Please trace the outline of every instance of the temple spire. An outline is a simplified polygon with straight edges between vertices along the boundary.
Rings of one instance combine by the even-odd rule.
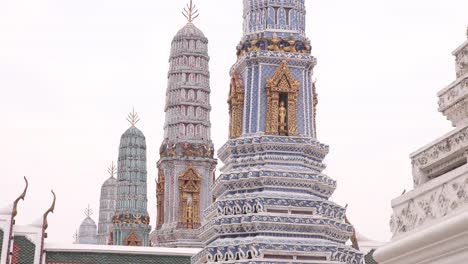
[[[133,126],[131,127],[135,127],[135,126],[140,120],[138,113],[135,112],[133,107],[133,109],[132,112],[128,114],[127,121]]]
[[[195,4],[194,6],[192,0],[190,0],[190,3],[186,5],[188,6],[185,8],[184,8],[182,13],[187,19],[189,23],[191,23],[199,16],[198,9],[197,10]]]
[[[89,204],[88,206],[85,210],[84,212],[87,217],[91,217],[92,214],[93,216],[93,211],[91,207],[90,206]]]
[[[112,162],[112,163],[110,167],[108,168],[108,172],[113,179],[117,171],[117,169],[113,161]]]

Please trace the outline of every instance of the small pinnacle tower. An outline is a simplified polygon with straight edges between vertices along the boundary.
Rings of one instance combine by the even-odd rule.
[[[116,197],[117,193],[117,179],[114,177],[117,171],[117,169],[112,161],[112,165],[108,169],[110,176],[103,184],[101,188],[100,201],[99,221],[98,228],[98,244],[103,245],[108,245],[113,224],[112,222],[112,218],[115,212]]]
[[[77,244],[97,244],[97,227],[95,221],[90,217],[93,213],[92,209],[88,206],[88,207],[85,211],[86,218],[83,220],[79,228],[78,234],[75,234],[77,240]]]
[[[145,137],[141,131],[135,126],[139,119],[138,115],[133,111],[129,116],[127,120],[130,122],[131,126],[121,137],[118,161],[117,195],[115,215],[113,217],[113,234],[112,238],[114,245],[135,246],[149,246],[149,233],[151,228],[149,224],[150,220],[147,210],[147,187],[146,144]]]
[[[364,264],[362,253],[346,244],[354,234],[354,228],[345,220],[346,208],[333,203],[330,198],[336,187],[336,181],[322,172],[326,167],[323,161],[329,150],[328,146],[318,142],[315,122],[317,97],[312,76],[316,60],[311,54],[311,45],[305,34],[305,0],[244,0],[244,35],[237,49],[237,60],[231,69],[231,81],[229,97],[230,127],[229,141],[218,151],[218,156],[224,163],[219,176],[213,186],[214,203],[204,212],[205,218],[200,236],[206,247],[191,260],[193,264],[212,263],[283,263]]]
[[[169,76],[166,98],[166,119],[164,129],[165,138],[160,149],[160,159],[158,163],[157,198],[157,222],[156,229],[152,236],[152,242],[155,246],[178,247],[201,247],[202,245],[198,237],[202,219],[202,212],[213,202],[210,187],[213,181],[215,167],[217,162],[213,157],[214,149],[210,134],[210,93],[207,45],[208,41],[202,32],[191,22],[199,16],[196,8],[191,1],[183,13],[189,22],[174,36],[171,48]]]

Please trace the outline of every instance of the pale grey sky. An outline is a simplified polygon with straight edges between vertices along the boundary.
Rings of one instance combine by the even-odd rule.
[[[171,37],[186,23],[180,11],[188,0],[167,1],[143,0],[2,0],[0,5],[0,111],[3,115],[0,127],[0,207],[12,202],[23,189],[23,174],[30,179],[30,189],[25,202],[21,204],[17,224],[30,224],[48,208],[51,200],[50,189],[54,189],[58,197],[55,214],[50,216],[49,242],[72,242],[72,236],[84,217],[84,209],[91,204],[97,221],[99,192],[102,182],[108,178],[107,167],[117,156],[120,136],[129,127],[125,117],[134,106],[141,116],[140,127],[147,137],[149,210],[154,227],[155,211],[155,179],[159,145],[163,139],[164,105]],[[318,124],[319,141],[330,145],[331,150],[326,160],[328,174],[339,182],[333,200],[343,205],[348,204],[349,217],[359,232],[376,240],[387,240],[390,236],[388,225],[391,212],[390,201],[406,189],[412,189],[410,153],[451,129],[449,122],[437,111],[436,92],[455,80],[453,50],[465,40],[468,21],[468,0],[307,0],[307,34],[313,45],[313,53],[318,59],[316,74],[319,97]],[[228,130],[228,111],[226,102],[229,86],[229,69],[236,59],[235,48],[242,35],[242,0],[195,0],[202,15],[194,22],[209,38],[212,99],[212,134],[217,149],[226,142]]]

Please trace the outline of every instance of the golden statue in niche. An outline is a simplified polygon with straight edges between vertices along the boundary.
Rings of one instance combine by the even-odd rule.
[[[285,106],[285,102],[283,101],[280,102],[279,111],[279,134],[284,136],[287,135],[287,131],[286,129],[287,125],[286,122],[286,118],[287,110]]]
[[[179,204],[180,204],[179,211],[179,222],[178,226],[184,228],[190,229],[194,229],[199,228],[201,224],[199,212],[200,195],[201,187],[202,176],[197,172],[191,163],[187,168],[179,177],[179,189],[180,193]]]
[[[299,81],[295,80],[285,60],[283,60],[272,77],[268,78],[266,86],[267,94],[266,129],[266,134],[271,135],[294,136],[298,135],[297,126],[297,100],[299,92]]]

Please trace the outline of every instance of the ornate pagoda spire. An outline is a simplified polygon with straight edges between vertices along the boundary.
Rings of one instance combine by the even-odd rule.
[[[141,131],[135,126],[139,119],[138,114],[133,111],[129,115],[128,120],[131,126],[121,137],[117,170],[117,187],[116,206],[115,213],[113,217],[113,233],[112,237],[115,245],[134,246],[149,246],[149,231],[150,233],[149,216],[147,210],[147,178],[146,155],[146,142],[145,137]],[[111,168],[112,173],[116,170]]]
[[[157,196],[157,219],[156,230],[152,235],[152,243],[158,246],[181,247],[201,247],[201,242],[198,237],[202,219],[202,212],[208,207],[212,200],[210,185],[211,185],[217,160],[213,159],[214,149],[211,139],[210,106],[209,60],[207,44],[208,40],[204,35],[192,22],[199,14],[191,0],[183,12],[188,22],[176,35],[172,41],[166,98],[166,120],[164,128],[165,136],[160,149],[160,159],[158,163]]]
[[[97,244],[97,227],[95,221],[90,217],[93,215],[93,211],[90,207],[89,204],[88,207],[84,210],[85,218],[80,225],[77,237],[78,244]]]
[[[336,181],[322,173],[326,166],[323,161],[329,149],[316,139],[315,117],[317,101],[316,91],[312,75],[317,60],[311,55],[311,45],[305,34],[305,0],[244,0],[244,35],[237,49],[238,60],[231,69],[231,84],[228,102],[230,115],[230,138],[217,155],[224,163],[219,176],[213,186],[214,203],[205,210],[205,225],[200,236],[205,245],[205,249],[192,258],[192,263],[331,263],[364,264],[364,258],[360,252],[346,244],[353,236],[353,227],[345,221],[346,209],[332,202],[330,198],[336,187]]]
[[[98,230],[98,244],[103,245],[108,245],[109,243],[110,234],[112,231],[112,225],[113,227],[112,218],[116,209],[117,183],[115,176],[117,172],[117,168],[113,161],[111,165],[108,169],[108,172],[110,177],[104,182],[101,188],[100,201],[99,217]]]

